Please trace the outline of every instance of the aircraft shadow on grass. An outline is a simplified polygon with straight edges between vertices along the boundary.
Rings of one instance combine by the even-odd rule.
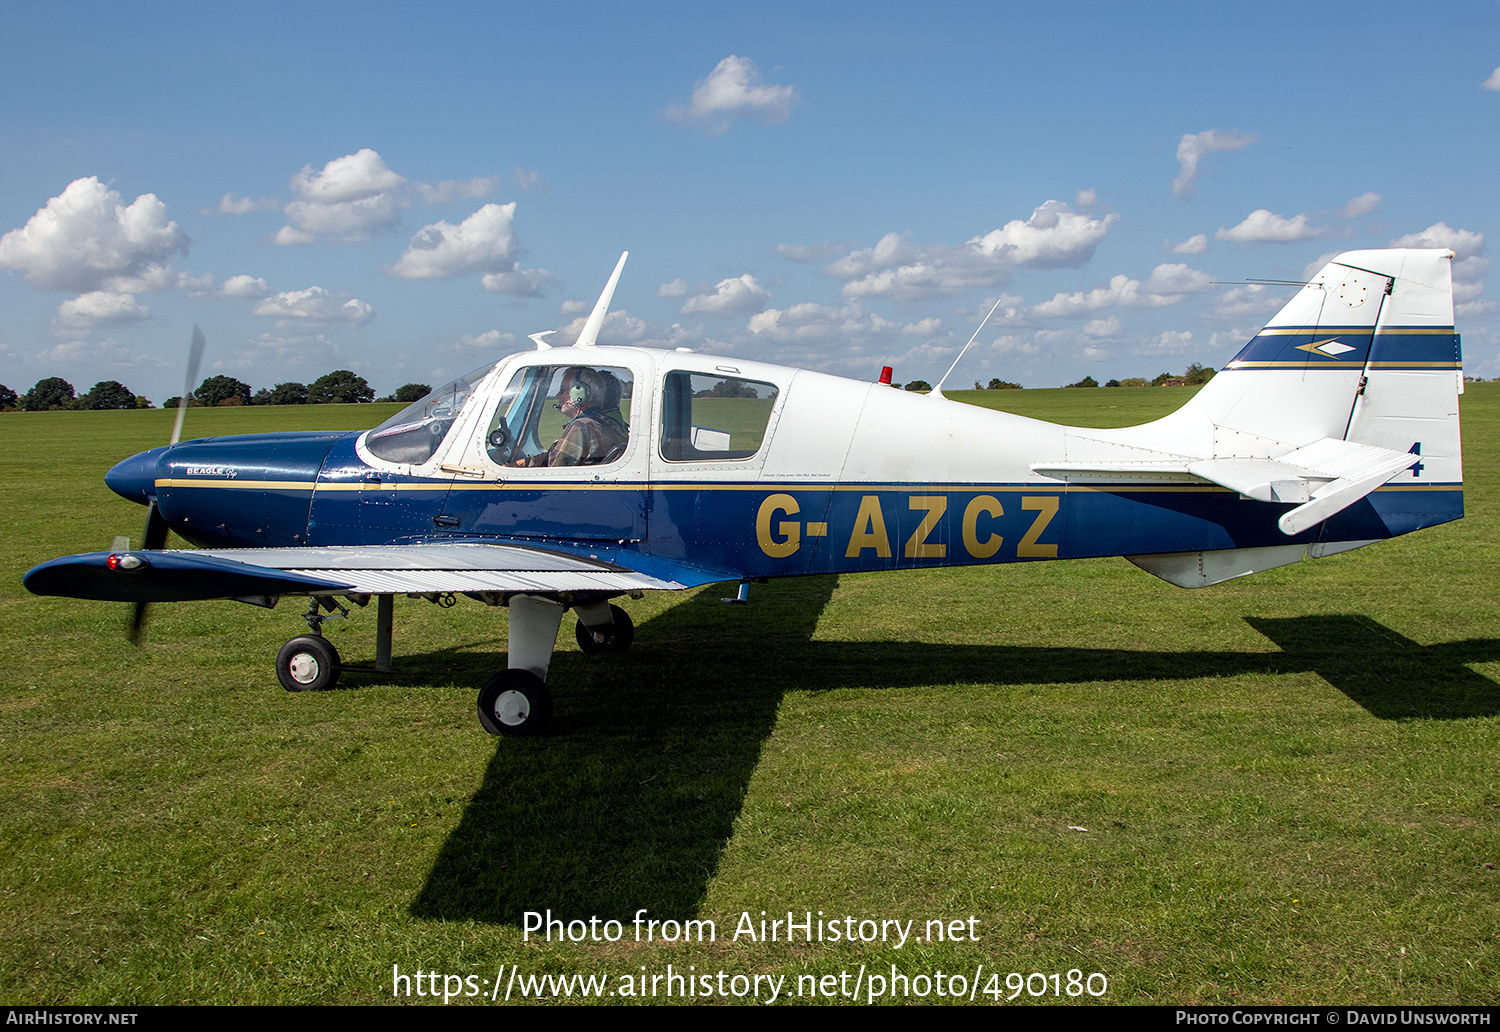
[[[838,581],[835,576],[774,582],[757,590],[756,604],[734,609],[737,626],[726,636],[724,612],[711,589],[644,623],[632,652],[608,660],[559,652],[553,666],[566,668],[563,683],[577,685],[549,738],[500,740],[483,778],[410,909],[419,918],[521,925],[523,911],[551,911],[564,921],[595,916],[629,922],[642,907],[661,920],[695,917],[738,817],[784,693],[850,687],[870,690],[949,683],[1015,684],[1188,679],[1243,674],[1316,673],[1379,719],[1483,717],[1500,713],[1500,686],[1464,665],[1500,660],[1500,639],[1483,639],[1422,646],[1361,615],[1245,619],[1280,648],[1279,652],[1199,652],[813,641],[812,636]]]

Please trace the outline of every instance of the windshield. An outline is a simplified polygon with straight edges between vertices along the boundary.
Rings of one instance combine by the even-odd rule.
[[[430,459],[444,439],[477,386],[498,363],[489,363],[440,387],[367,433],[364,438],[365,447],[377,457],[392,462],[419,464]]]

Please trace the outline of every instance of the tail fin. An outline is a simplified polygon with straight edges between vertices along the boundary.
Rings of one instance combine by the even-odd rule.
[[[1295,504],[1276,521],[1281,534],[1304,543],[1231,550],[1218,555],[1225,568],[1210,574],[1200,553],[1131,557],[1140,566],[1185,586],[1196,586],[1297,560],[1304,544],[1308,555],[1325,555],[1462,517],[1462,475],[1458,399],[1463,387],[1460,344],[1454,325],[1449,249],[1391,249],[1346,252],[1335,257],[1182,409],[1155,423],[1112,433],[1091,432],[1091,445],[1110,444],[1120,459],[1111,463],[1109,451],[1068,446],[1082,461],[1033,465],[1045,475],[1100,477],[1129,470],[1181,471],[1262,502]],[[1191,560],[1197,572],[1179,577],[1173,562]]]
[[[1330,437],[1405,452],[1419,443],[1428,478],[1461,483],[1457,396],[1462,390],[1461,360],[1453,315],[1450,250],[1393,249],[1345,252],[1326,264],[1185,408],[1184,414],[1207,420],[1216,428],[1214,454],[1240,455],[1248,442],[1233,441],[1235,433],[1299,447]]]

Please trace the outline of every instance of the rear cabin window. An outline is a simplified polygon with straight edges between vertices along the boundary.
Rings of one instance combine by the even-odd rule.
[[[778,392],[773,384],[730,376],[681,371],[667,373],[664,384],[661,453],[663,460],[675,462],[727,461],[750,458],[758,452],[764,441]]]

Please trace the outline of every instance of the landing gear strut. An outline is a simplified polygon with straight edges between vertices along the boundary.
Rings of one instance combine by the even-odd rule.
[[[561,603],[540,596],[516,595],[509,600],[508,670],[490,679],[478,695],[479,719],[485,730],[494,735],[527,736],[541,734],[550,720],[552,699],[545,682],[564,608]]]
[[[540,595],[518,594],[506,597],[497,592],[472,596],[489,605],[507,605],[509,612],[508,669],[489,679],[478,694],[478,717],[484,729],[492,735],[529,736],[543,734],[552,714],[552,696],[545,682],[565,609],[566,603]],[[276,663],[279,682],[290,692],[319,691],[333,688],[344,668],[336,649],[320,632],[324,620],[346,617],[349,611],[331,596],[314,596],[304,616],[311,632],[289,640],[280,650]],[[592,602],[568,598],[579,617],[575,633],[582,651],[595,654],[624,652],[632,642],[635,630],[628,613],[595,595]],[[391,671],[393,596],[378,595],[375,668],[351,667],[347,669],[382,673]],[[363,608],[371,595],[347,595],[349,600]],[[427,596],[430,601],[452,604],[452,594]]]

